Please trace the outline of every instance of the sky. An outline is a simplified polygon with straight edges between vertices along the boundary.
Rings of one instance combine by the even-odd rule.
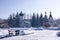
[[[51,10],[53,18],[56,19],[60,18],[60,0],[0,0],[0,18],[6,19],[10,16],[8,15],[15,13],[16,15],[17,11],[19,14],[21,11],[28,16],[31,16],[31,14],[35,13],[36,15],[38,12],[39,16],[42,12],[43,15],[45,15],[45,10],[47,14],[48,17],[50,13],[49,13]],[[30,15],[28,15],[28,14],[29,14]]]

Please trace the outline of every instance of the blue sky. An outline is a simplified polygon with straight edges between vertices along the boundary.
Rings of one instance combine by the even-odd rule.
[[[46,10],[48,17],[49,15],[50,10],[51,11],[53,16],[53,18],[57,19],[60,18],[60,0],[0,0],[0,18],[7,19],[10,14],[15,13],[16,15],[16,12],[19,12],[19,14],[22,9],[22,12],[30,15],[31,13],[32,15],[34,11],[35,15],[37,13],[40,15],[42,11],[43,16],[44,14],[45,16],[45,12]]]

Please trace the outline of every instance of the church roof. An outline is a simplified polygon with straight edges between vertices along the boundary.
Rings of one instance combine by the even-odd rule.
[[[22,13],[22,10],[19,15],[21,16],[25,15]]]
[[[50,16],[48,17],[52,17],[52,15],[50,11]]]

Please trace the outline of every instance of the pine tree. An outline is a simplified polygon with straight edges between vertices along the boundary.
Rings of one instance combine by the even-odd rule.
[[[40,26],[43,26],[43,16],[41,12],[40,18],[39,21],[40,19],[39,23],[40,21]]]
[[[36,27],[39,27],[40,23],[39,25],[39,15],[37,13],[36,23]]]
[[[36,18],[34,12],[31,20],[31,25],[32,27],[36,27]]]
[[[15,25],[17,26],[15,27],[20,27],[20,25],[19,20],[20,22],[18,11],[16,15],[16,20],[14,21],[16,21]]]
[[[10,17],[8,19],[8,24],[10,27],[14,26],[12,25],[13,23],[12,15],[10,15]]]
[[[16,24],[16,18],[14,12],[13,14],[13,18],[12,22],[13,21],[12,25],[14,26],[12,27],[16,27],[15,22]]]

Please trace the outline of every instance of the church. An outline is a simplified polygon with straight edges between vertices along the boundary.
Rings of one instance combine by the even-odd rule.
[[[31,27],[31,21],[30,23],[31,19],[25,19],[24,17],[24,13],[22,13],[22,10],[19,15],[20,17],[19,16],[20,20],[20,27]]]
[[[25,19],[24,16],[25,16],[23,12],[22,14],[22,10],[19,15],[20,17],[19,16],[20,20],[19,23],[20,21],[20,26],[23,27],[32,27],[31,24],[31,19]],[[53,20],[54,22],[51,11],[48,19],[45,11],[45,16],[43,18],[43,24],[41,25],[46,26],[52,27],[54,25]],[[42,14],[41,13],[41,15],[42,15]]]

